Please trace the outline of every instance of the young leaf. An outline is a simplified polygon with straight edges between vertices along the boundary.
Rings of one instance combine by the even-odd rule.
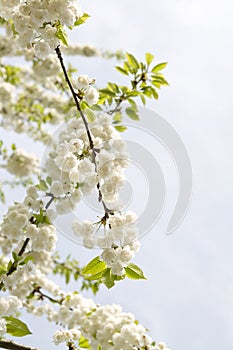
[[[88,339],[87,339],[81,335],[80,339],[79,340],[79,347],[82,349],[91,349],[91,347],[89,343]]]
[[[83,16],[78,19],[74,24],[74,26],[78,26],[85,23],[86,22],[89,17],[90,19],[90,15],[86,13],[84,13]]]
[[[32,334],[25,323],[21,321],[20,320],[10,316],[4,316],[6,317],[2,317],[6,320],[6,323],[7,333],[13,336],[18,337],[26,336],[27,335]]]
[[[106,286],[108,289],[112,288],[115,284],[114,279],[115,281],[114,275],[111,274],[111,269],[109,268],[108,267],[103,275],[103,281]]]
[[[105,269],[95,274],[93,274],[87,277],[85,275],[85,279],[89,281],[92,281],[101,279],[107,268],[107,266]]]
[[[125,75],[129,75],[128,74],[127,70],[126,70],[119,66],[115,66],[116,70]]]
[[[148,65],[153,61],[154,57],[155,56],[150,53],[146,53],[145,58],[146,58],[146,62]]]
[[[152,70],[153,73],[156,73],[164,69],[165,67],[166,69],[167,63],[168,62],[163,62],[165,63],[161,63],[155,66]]]
[[[128,129],[127,128],[127,127],[120,125],[122,126],[116,125],[118,126],[114,126],[117,131],[119,132],[123,132]]]
[[[136,265],[132,263],[130,263],[125,269],[126,276],[131,279],[137,280],[140,279],[146,279],[146,277],[144,275],[142,270]]]
[[[133,120],[139,120],[139,117],[137,113],[137,109],[136,111],[135,108],[131,107],[127,107],[126,110],[125,109],[127,115]]]
[[[83,268],[82,273],[82,274],[87,275],[93,275],[99,273],[105,269],[107,267],[105,262],[101,260],[99,256],[97,256],[92,260]]]
[[[100,89],[99,91],[103,94],[105,94],[109,96],[115,97],[115,93],[112,91],[108,89]]]
[[[122,114],[120,112],[116,112],[113,118],[113,120],[117,122],[121,122],[122,120]]]
[[[140,95],[141,100],[144,106],[145,104],[146,106],[146,99],[144,95],[142,95],[144,94]]]
[[[63,26],[61,25],[59,25],[57,29],[57,31],[55,35],[58,39],[60,39],[62,43],[66,46],[68,46],[68,38]]]
[[[89,122],[93,122],[95,120],[96,116],[94,112],[91,110],[93,109],[87,108],[85,109],[85,113]]]
[[[0,276],[6,273],[7,271],[4,267],[0,266]]]
[[[40,180],[39,185],[38,183],[35,187],[42,191],[46,191],[48,188],[48,187],[45,181],[41,179]]]
[[[120,91],[118,85],[114,83],[109,82],[108,84],[108,88],[115,93],[120,93]]]
[[[137,60],[132,54],[128,53],[126,53],[126,55],[128,62],[132,68],[136,69],[137,71],[140,67],[140,66]]]

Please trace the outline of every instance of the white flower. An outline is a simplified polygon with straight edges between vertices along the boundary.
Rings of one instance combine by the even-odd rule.
[[[102,259],[106,262],[109,267],[110,264],[110,267],[112,263],[114,263],[116,256],[116,250],[112,248],[108,249],[105,249],[101,255]]]
[[[77,79],[75,83],[75,85],[77,88],[78,89],[84,89],[89,87],[90,80],[88,76],[86,75],[80,75]]]
[[[57,181],[53,181],[51,187],[50,191],[51,191],[52,194],[56,197],[58,197],[64,193],[63,187],[61,182]]]
[[[85,94],[84,98],[86,102],[90,105],[96,104],[98,102],[99,96],[99,92],[94,87],[90,86]]]
[[[35,44],[34,51],[36,56],[41,59],[45,59],[51,52],[52,51],[49,45],[44,41],[40,41]]]
[[[30,15],[30,20],[33,25],[34,25],[38,28],[43,25],[44,22],[48,22],[49,20],[49,14],[48,10],[44,9],[33,9],[33,10]]]
[[[61,14],[60,21],[62,25],[71,26],[74,24],[76,17],[74,13],[75,12],[72,12],[69,8],[65,9],[65,7],[63,11]]]
[[[93,223],[87,220],[86,220],[82,222],[76,219],[77,220],[74,220],[72,225],[74,233],[83,237],[91,237],[94,232],[94,227]]]
[[[30,175],[34,173],[38,173],[38,167],[39,161],[34,155],[26,153],[25,151],[18,149],[17,150],[13,152],[11,156],[8,158],[6,167],[9,172],[19,177],[25,177]]]

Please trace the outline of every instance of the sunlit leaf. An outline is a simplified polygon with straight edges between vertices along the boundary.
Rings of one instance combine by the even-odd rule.
[[[131,279],[137,280],[142,279],[146,279],[146,277],[144,275],[142,270],[136,265],[132,263],[130,263],[125,269],[126,276]]]
[[[6,320],[6,323],[7,333],[13,336],[18,337],[26,336],[27,335],[32,334],[27,325],[23,322],[18,319],[15,318],[10,316],[6,316],[2,317]]]

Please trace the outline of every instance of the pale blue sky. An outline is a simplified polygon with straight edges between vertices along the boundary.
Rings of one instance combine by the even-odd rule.
[[[232,267],[233,261],[232,180],[233,176],[232,155],[233,144],[232,131],[232,121],[233,101],[231,92],[233,73],[232,65],[233,59],[233,2],[229,0],[216,1],[204,0],[168,0],[156,1],[148,0],[144,2],[125,0],[121,2],[114,0],[98,0],[91,2],[83,2],[83,9],[92,15],[91,19],[72,36],[72,40],[91,43],[99,47],[115,50],[120,48],[128,50],[141,59],[146,51],[154,53],[159,61],[168,61],[169,65],[165,73],[172,86],[161,91],[159,100],[149,106],[169,121],[177,131],[185,143],[192,162],[194,179],[193,198],[189,211],[184,222],[172,236],[165,236],[164,231],[169,215],[169,209],[164,215],[156,228],[142,240],[142,247],[135,262],[142,267],[149,280],[143,282],[125,281],[109,291],[103,288],[101,294],[96,297],[97,301],[103,303],[121,303],[127,311],[135,313],[140,321],[151,330],[151,335],[156,339],[163,340],[174,350],[220,350],[233,350],[233,273]],[[106,62],[100,59],[92,59],[76,58],[73,62],[79,69],[80,73],[85,73],[96,78],[98,86],[109,80],[118,80],[119,74],[112,71],[113,61]],[[40,339],[29,336],[27,342],[48,349],[49,329],[42,320],[33,326]],[[65,255],[71,251],[84,262],[92,255],[61,236],[60,247]]]

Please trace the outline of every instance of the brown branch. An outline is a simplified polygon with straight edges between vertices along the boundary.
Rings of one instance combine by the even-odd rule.
[[[95,170],[98,176],[98,171],[97,167],[96,158],[97,153],[94,147],[94,143],[91,135],[88,123],[82,110],[76,93],[69,77],[66,69],[60,49],[59,45],[55,50],[58,58],[65,77],[65,79],[68,85],[74,99],[78,112],[79,112],[84,124],[88,138],[90,147],[90,150],[92,150],[92,161],[95,166]],[[97,187],[99,195],[99,202],[101,202],[103,206],[105,213],[104,218],[102,219],[107,219],[112,211],[112,210],[109,209],[105,203],[102,198],[102,194],[100,188],[100,184],[98,181],[97,186]]]
[[[2,348],[10,350],[38,350],[40,349],[36,348],[20,344],[16,343],[12,341],[6,340],[1,339],[0,342],[0,348]]]
[[[81,108],[80,104],[75,91],[69,78],[63,59],[59,46],[55,49],[57,55],[62,69],[65,77],[65,79],[69,87],[75,102],[77,109],[79,112],[85,126],[89,142],[90,146],[90,149],[93,149],[94,147],[93,141],[91,136],[88,124],[86,119]]]
[[[61,300],[55,299],[49,296],[41,291],[41,287],[39,286],[35,286],[33,291],[31,292],[30,296],[38,294],[36,295],[38,295],[38,299],[41,300],[47,299],[48,300],[53,303],[57,303],[57,304],[61,305],[64,299],[63,298],[59,299]]]
[[[30,240],[29,238],[26,238],[25,241],[24,241],[22,246],[17,255],[20,256],[22,256],[24,253]],[[17,262],[14,262],[11,266],[9,270],[8,270],[6,274],[7,276],[11,275],[15,270],[16,272],[17,266]],[[1,291],[4,286],[4,284],[2,281],[0,284],[0,289]]]

